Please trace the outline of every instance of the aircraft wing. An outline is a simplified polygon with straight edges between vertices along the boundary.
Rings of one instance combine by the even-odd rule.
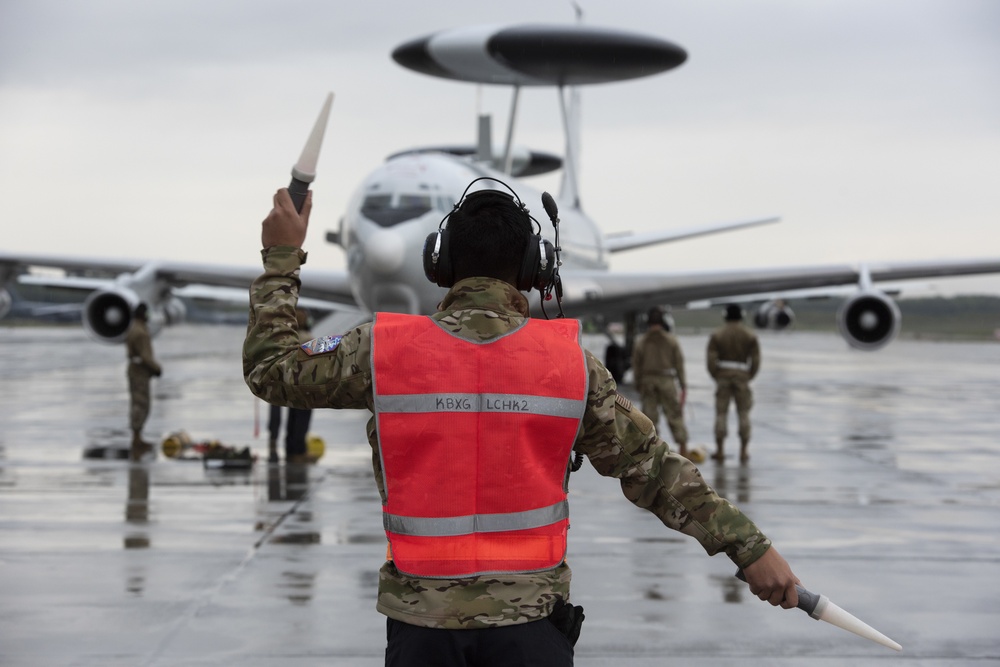
[[[671,229],[637,233],[627,232],[606,235],[604,240],[607,251],[612,253],[665,243],[732,230],[779,222],[780,216],[771,216],[767,217],[735,221],[678,229]]]
[[[97,271],[111,273],[132,272],[142,266],[142,262],[135,262],[126,260],[85,258],[70,256],[48,255],[16,254],[0,251],[0,277],[6,279],[22,268],[33,267],[45,267],[60,268],[69,271]]]
[[[710,300],[726,297],[738,300],[741,296],[790,290],[813,289],[860,283],[866,270],[872,282],[905,280],[937,277],[1000,273],[1000,258],[981,259],[867,263],[863,265],[838,265],[748,269],[727,271],[625,273],[590,270],[565,270],[561,272],[564,289],[563,310],[570,318],[600,315],[611,318],[622,317],[629,313],[642,311],[654,305],[671,305],[682,307],[693,301]]]
[[[186,316],[186,307],[178,297],[186,290],[201,289],[197,297],[223,301],[234,301],[233,295],[239,292],[238,300],[246,300],[250,284],[262,271],[260,266],[233,266],[165,261],[102,260],[93,258],[11,254],[0,252],[0,318],[12,310],[13,300],[5,286],[13,280],[47,286],[89,291],[80,311],[84,328],[95,339],[110,343],[121,342],[125,336],[135,308],[140,303],[147,303],[150,332],[154,335],[165,326],[182,322]],[[303,306],[331,311],[343,310],[353,318],[365,315],[355,302],[347,273],[343,271],[318,270],[303,266],[301,295]],[[63,269],[67,274],[18,275],[32,267]],[[215,290],[210,296],[204,290]]]
[[[262,273],[262,266],[237,267],[216,265],[176,263],[157,263],[157,276],[174,286],[201,285],[248,288],[254,279]],[[353,307],[357,304],[351,292],[347,271],[314,269],[307,265],[301,269],[302,286],[300,296]]]
[[[84,276],[69,276],[48,281],[50,284],[79,289],[99,289],[107,278],[147,270],[151,277],[169,287],[182,287],[190,285],[202,285],[246,289],[262,271],[260,266],[230,266],[214,264],[93,258],[66,256],[16,254],[0,252],[0,278],[7,279],[20,269],[28,267],[48,267],[84,273]],[[356,305],[346,271],[317,270],[305,265],[302,270],[302,296],[352,307]],[[34,283],[45,283],[45,279],[34,279]]]

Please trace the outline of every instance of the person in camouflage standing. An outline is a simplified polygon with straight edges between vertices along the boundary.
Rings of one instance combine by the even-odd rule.
[[[128,364],[127,373],[130,395],[130,426],[133,434],[130,451],[130,458],[136,462],[148,456],[156,456],[152,444],[141,439],[141,432],[150,412],[150,377],[159,377],[162,373],[162,368],[153,355],[150,333],[147,324],[148,309],[145,303],[140,303],[133,312],[133,321],[127,332],[125,341]]]
[[[678,341],[672,333],[661,309],[653,307],[647,317],[648,330],[636,342],[632,356],[632,365],[635,386],[642,399],[642,411],[656,427],[659,420],[659,411],[661,407],[672,435],[682,456],[687,456],[688,433],[683,420],[683,408],[686,398],[686,384],[683,355]]]
[[[745,464],[749,459],[748,449],[751,433],[749,414],[753,404],[753,397],[750,385],[760,367],[760,351],[757,336],[742,323],[743,313],[740,305],[730,304],[725,311],[725,323],[710,335],[707,351],[707,369],[717,385],[715,398],[716,414],[714,429],[716,444],[716,452],[712,457],[719,462],[725,460],[724,444],[728,431],[727,425],[729,405],[732,401],[736,406],[739,434],[741,444],[740,461]]]
[[[440,259],[452,262],[454,283],[430,317],[376,313],[374,321],[341,334],[298,343],[295,315],[312,194],[299,214],[285,188],[278,190],[261,230],[264,271],[251,285],[249,322],[243,350],[244,377],[252,392],[266,401],[306,408],[366,409],[374,413],[366,430],[391,554],[380,570],[376,609],[387,616],[386,665],[571,665],[583,609],[570,604],[571,571],[565,560],[566,496],[573,450],[586,455],[599,474],[618,479],[626,498],[656,515],[667,526],[695,538],[709,554],[723,552],[744,571],[754,595],[788,609],[797,605],[796,576],[770,541],[749,518],[711,489],[691,462],[670,450],[645,416],[618,392],[610,372],[571,335],[580,330],[578,321],[528,318],[528,301],[517,285],[533,232],[526,209],[507,194],[469,195],[449,214],[447,247],[441,246]],[[557,499],[550,505],[521,512],[516,505],[546,493]],[[532,471],[520,453],[540,443],[535,453],[547,458]],[[479,502],[500,504],[502,514],[490,514]],[[549,374],[570,380],[553,384],[537,380]],[[479,458],[492,464],[477,469]],[[490,428],[477,430],[478,418]]]

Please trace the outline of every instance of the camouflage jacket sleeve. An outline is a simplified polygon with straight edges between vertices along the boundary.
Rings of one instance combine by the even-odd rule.
[[[323,339],[322,353],[307,353],[300,343],[295,312],[300,284],[299,273],[307,255],[295,247],[278,246],[263,250],[264,273],[251,284],[249,323],[243,349],[243,368],[245,380],[253,393],[269,403],[305,409],[316,408],[371,408],[370,337],[367,324],[340,336]]]
[[[710,336],[706,351],[706,364],[708,372],[712,378],[717,378],[718,374],[718,364],[719,358],[717,334],[715,332]]]
[[[673,366],[676,372],[678,382],[682,389],[686,389],[687,386],[683,353],[679,342],[674,336],[672,340]]]
[[[752,337],[749,347],[750,366],[749,371],[749,375],[752,380],[755,377],[760,368],[761,358],[758,338],[750,332]]]
[[[585,454],[601,475],[619,478],[625,496],[634,504],[655,514],[666,526],[695,538],[711,556],[723,550],[740,568],[753,563],[770,547],[770,541],[746,515],[716,492],[706,483],[696,466],[686,458],[670,451],[666,443],[657,436],[652,423],[624,397],[617,393],[615,383],[607,369],[588,352],[587,359],[590,386],[587,409],[575,449]]]

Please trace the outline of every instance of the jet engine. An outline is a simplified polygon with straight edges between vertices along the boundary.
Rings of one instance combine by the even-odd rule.
[[[145,300],[141,299],[135,291],[121,286],[91,292],[84,304],[82,318],[84,327],[88,334],[102,342],[115,343],[124,341],[126,332],[131,324],[135,307],[141,302],[145,301],[148,308],[147,320],[151,336],[155,335],[166,325],[171,325],[183,322],[186,316],[186,308],[180,300],[169,294],[159,301]]]
[[[756,327],[761,329],[780,330],[788,328],[794,321],[794,312],[784,301],[778,300],[766,302],[760,305],[755,314],[753,320]]]
[[[880,349],[893,340],[899,331],[901,319],[899,308],[893,300],[880,291],[869,289],[860,291],[843,303],[837,314],[838,328],[843,338],[853,347],[860,350],[873,351]]]
[[[11,311],[13,301],[9,292],[0,286],[0,319],[3,319]]]

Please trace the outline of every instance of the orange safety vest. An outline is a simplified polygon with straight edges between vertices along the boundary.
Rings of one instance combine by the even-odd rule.
[[[429,317],[378,313],[371,331],[375,413],[386,502],[383,507],[384,524],[395,566],[405,574],[423,577],[467,577],[481,574],[543,571],[559,565],[565,557],[568,508],[565,484],[567,468],[586,405],[587,375],[578,320],[527,320],[518,329],[489,342],[470,341],[450,333]]]

